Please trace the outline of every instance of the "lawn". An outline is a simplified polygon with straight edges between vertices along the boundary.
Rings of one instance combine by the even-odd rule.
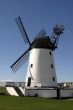
[[[0,95],[2,95],[6,94],[6,88],[4,87],[0,87]]]
[[[8,96],[0,96],[0,110],[70,110],[68,109],[73,110],[73,101],[71,100],[63,100],[49,99],[40,98],[32,97],[22,97]]]

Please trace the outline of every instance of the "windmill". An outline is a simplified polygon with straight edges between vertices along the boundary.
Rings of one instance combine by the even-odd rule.
[[[32,42],[30,42],[29,38],[25,29],[23,25],[22,21],[20,17],[19,17],[15,19],[17,25],[22,35],[24,42],[29,44],[29,48],[12,64],[11,67],[14,73],[15,72],[28,60],[28,56],[29,57],[28,68],[26,78],[26,86],[32,86],[32,87],[36,86],[41,85],[41,87],[56,87],[57,85],[57,80],[56,75],[54,62],[53,57],[53,51],[58,47],[58,43],[60,36],[63,32],[64,31],[64,27],[63,25],[59,25],[55,24],[57,25],[53,28],[53,31],[50,37],[46,35],[46,31],[43,29],[35,36]]]

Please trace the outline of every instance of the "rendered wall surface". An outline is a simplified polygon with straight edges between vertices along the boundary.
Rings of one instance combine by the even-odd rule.
[[[66,89],[61,89],[60,92],[60,97],[73,97],[73,89],[68,89],[70,88]]]
[[[15,90],[14,87],[6,87],[7,91],[10,95],[19,96]]]
[[[25,96],[36,96],[37,93],[38,97],[49,98],[56,98],[57,97],[57,93],[56,90],[46,89],[25,89]]]
[[[28,82],[28,77],[31,77],[32,81],[31,79],[31,86],[38,86],[36,85],[45,86],[57,86],[57,81],[55,69],[54,61],[53,56],[53,52],[49,49],[39,49],[35,48],[30,51],[29,62],[27,74],[26,78],[26,82]],[[54,67],[51,67],[51,63],[53,66]],[[50,54],[51,52],[51,56]],[[31,66],[32,64],[32,68]]]

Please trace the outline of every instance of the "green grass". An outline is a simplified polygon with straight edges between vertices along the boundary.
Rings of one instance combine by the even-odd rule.
[[[0,87],[0,94],[6,94],[6,88],[4,87]]]
[[[0,96],[0,110],[73,110],[73,101],[71,100],[63,100],[49,99],[40,98],[30,97],[21,97],[7,96]]]

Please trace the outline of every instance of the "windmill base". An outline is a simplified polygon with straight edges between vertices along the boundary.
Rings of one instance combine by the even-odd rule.
[[[37,87],[33,88],[27,87],[29,88],[25,88],[24,91],[24,95],[27,96],[33,96],[37,97],[50,98],[56,98],[57,96],[57,89],[55,88],[35,88]]]
[[[6,84],[6,88],[7,92],[11,95],[18,96],[33,96],[37,97],[50,98],[59,98],[57,99],[64,98],[73,98],[73,87],[62,88],[52,87],[24,87],[24,81],[23,83],[19,82],[18,83],[14,82],[7,82]]]
[[[59,99],[63,98],[67,99],[65,98],[73,98],[73,88],[32,88],[28,87],[30,88],[25,88],[24,91],[24,96],[33,96],[37,97],[50,98],[55,98]]]

